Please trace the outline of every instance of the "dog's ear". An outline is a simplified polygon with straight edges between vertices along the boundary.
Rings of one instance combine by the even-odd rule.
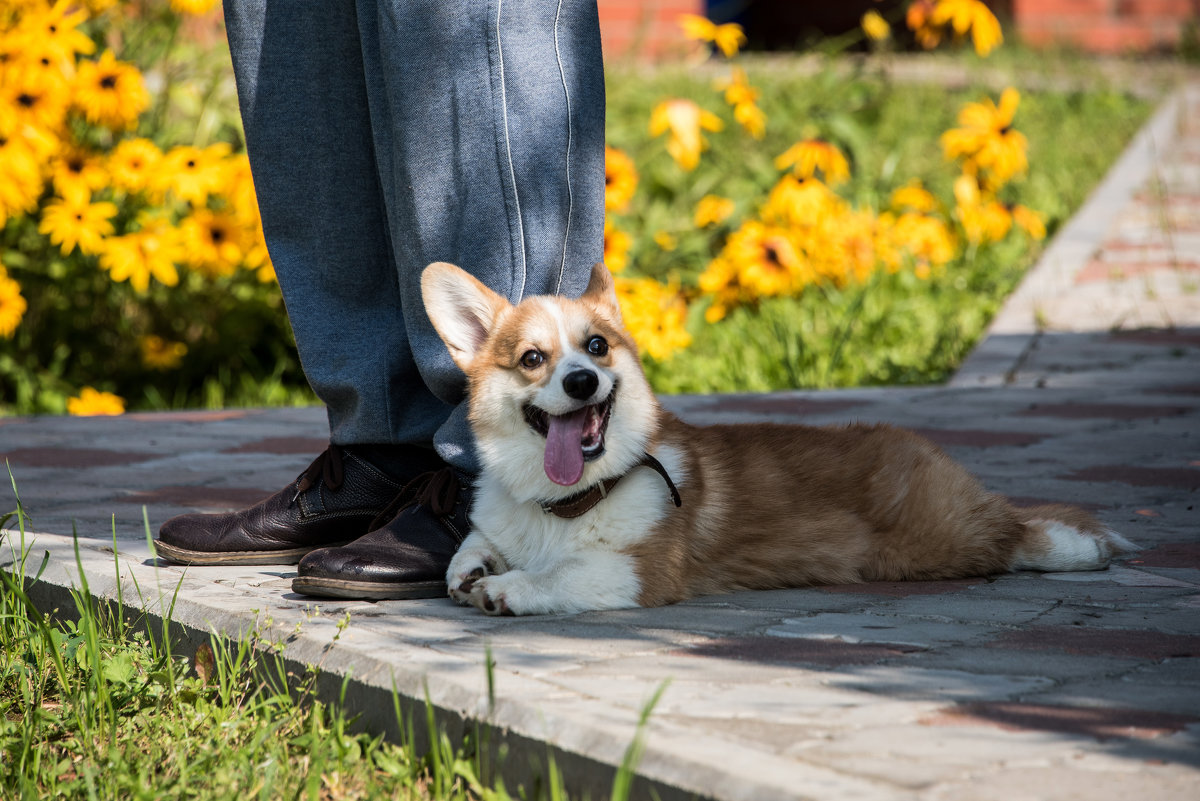
[[[465,371],[487,338],[499,314],[511,305],[505,298],[494,292],[468,273],[455,265],[443,262],[435,262],[426,267],[421,278],[422,295],[427,314],[456,364]]]
[[[623,324],[618,300],[616,295],[614,282],[611,273],[601,261],[593,266],[588,286],[580,299],[608,308],[618,324]]]

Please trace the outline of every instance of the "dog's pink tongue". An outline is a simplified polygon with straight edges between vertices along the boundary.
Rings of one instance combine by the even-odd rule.
[[[580,482],[584,469],[584,462],[582,442],[583,430],[587,416],[587,407],[570,414],[560,416],[548,415],[548,428],[544,461],[544,469],[547,476],[555,483],[565,486],[570,486]]]

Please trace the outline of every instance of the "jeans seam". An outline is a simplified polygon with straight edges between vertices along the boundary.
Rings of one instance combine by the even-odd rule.
[[[565,164],[565,180],[568,204],[559,274],[555,289],[555,294],[561,294],[562,281],[565,274],[565,270],[573,210],[573,192],[571,182],[571,154],[574,122],[572,113],[570,93],[559,45],[559,24],[562,8],[562,0],[559,0],[556,11],[554,26],[554,49],[563,87],[566,106],[567,128],[567,138]]]
[[[501,27],[503,0],[497,2],[496,35],[501,96],[501,107],[504,131],[505,148],[517,217],[521,263],[521,282],[515,300],[523,299],[527,275],[527,262],[524,229],[512,152],[508,118],[504,63]]]

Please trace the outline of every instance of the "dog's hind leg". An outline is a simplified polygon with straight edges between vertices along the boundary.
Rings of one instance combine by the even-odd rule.
[[[1026,530],[1024,538],[1014,552],[1010,569],[1055,572],[1099,570],[1106,568],[1113,557],[1139,550],[1138,546],[1116,532],[1106,528],[1082,510],[1067,506],[1043,506],[1017,510],[1025,523]]]

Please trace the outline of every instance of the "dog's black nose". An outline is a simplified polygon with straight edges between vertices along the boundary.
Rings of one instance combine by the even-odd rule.
[[[592,370],[579,369],[566,374],[562,381],[564,391],[570,397],[577,400],[587,400],[594,394],[599,384],[598,376]]]

